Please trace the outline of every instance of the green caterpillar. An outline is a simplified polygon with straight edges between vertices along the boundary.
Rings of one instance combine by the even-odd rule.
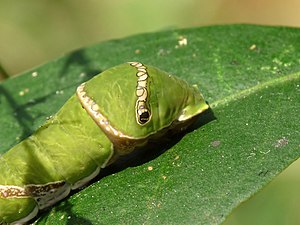
[[[24,140],[0,157],[0,224],[22,224],[34,218],[40,210],[50,206],[67,196],[71,190],[81,187],[97,175],[101,169],[114,162],[120,156],[131,153],[135,148],[145,146],[149,140],[158,140],[170,130],[180,131],[185,129],[195,120],[196,116],[205,111],[208,107],[197,87],[188,85],[185,81],[151,66],[147,66],[137,62],[130,62],[109,69],[78,87],[76,92],[53,117],[44,124],[31,136]]]

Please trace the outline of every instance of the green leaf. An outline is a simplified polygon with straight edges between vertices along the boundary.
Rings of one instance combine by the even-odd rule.
[[[79,50],[34,69],[18,77],[4,82],[0,87],[0,123],[0,152],[4,152],[31,133],[44,122],[47,116],[53,115],[74,91],[77,85],[109,67],[128,61],[138,61],[155,66],[185,79],[190,83],[196,83],[210,104],[216,119],[186,134],[180,141],[152,160],[117,171],[119,167],[113,167],[104,171],[103,178],[96,181],[85,189],[78,192],[43,214],[37,224],[207,224],[218,224],[225,220],[232,210],[267,184],[290,164],[300,156],[299,134],[300,94],[300,30],[295,28],[254,26],[250,25],[231,25],[229,26],[216,26],[139,35],[120,40],[107,42]],[[180,45],[181,37],[187,38],[187,45]]]

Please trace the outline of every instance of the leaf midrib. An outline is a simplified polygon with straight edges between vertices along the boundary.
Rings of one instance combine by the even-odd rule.
[[[249,96],[249,95],[269,87],[275,86],[292,80],[296,80],[300,78],[300,72],[295,72],[297,73],[290,74],[274,79],[272,79],[268,81],[260,83],[256,85],[240,91],[231,95],[225,97],[215,101],[210,104],[210,107],[215,109],[224,105],[226,105],[233,101]]]

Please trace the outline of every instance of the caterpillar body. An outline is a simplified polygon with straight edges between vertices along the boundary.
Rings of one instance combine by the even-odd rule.
[[[96,76],[78,87],[75,94],[69,99],[57,113],[29,137],[18,144],[0,157],[0,224],[23,224],[35,217],[39,211],[54,204],[68,195],[72,189],[76,189],[84,185],[98,174],[101,169],[114,162],[121,156],[131,153],[137,147],[144,147],[150,139],[158,140],[170,130],[181,131],[190,125],[198,115],[209,108],[198,89],[195,85],[189,85],[184,81],[154,67],[137,62],[130,62],[109,69]]]

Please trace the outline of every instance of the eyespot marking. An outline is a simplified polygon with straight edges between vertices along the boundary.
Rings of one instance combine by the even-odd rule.
[[[148,105],[148,95],[149,97],[148,82],[149,74],[147,73],[146,66],[138,62],[130,62],[130,65],[136,68],[137,70],[136,76],[138,77],[136,89],[136,93],[137,99],[135,108],[136,114],[136,119],[138,124],[140,125],[144,125],[150,121],[151,117],[151,113],[150,109]]]

